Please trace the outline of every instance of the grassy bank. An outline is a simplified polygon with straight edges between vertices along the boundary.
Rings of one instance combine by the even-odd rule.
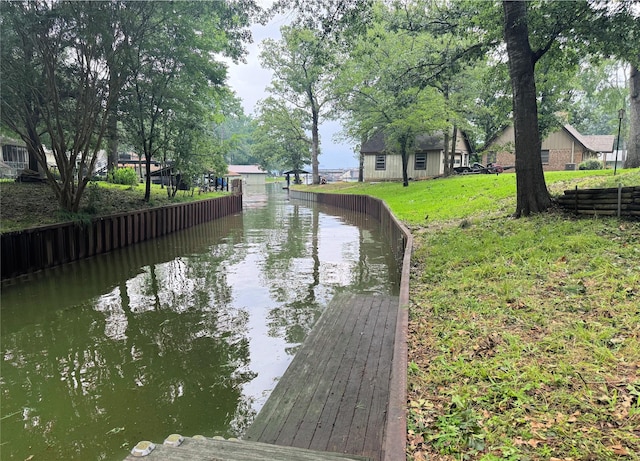
[[[168,198],[166,188],[162,188],[158,185],[152,185],[150,202],[144,202],[145,184],[140,184],[135,187],[125,186],[101,182],[90,183],[83,196],[79,213],[73,214],[61,211],[54,194],[50,187],[42,183],[18,183],[11,181],[2,181],[0,185],[0,232],[6,232],[67,221],[80,221],[90,219],[94,217],[165,205],[182,202],[216,197],[223,193],[212,192],[200,195],[197,191],[192,197],[191,191],[179,191],[173,199]]]
[[[414,233],[415,241],[411,282],[409,378],[408,456],[416,460],[640,460],[640,223],[608,218],[575,219],[557,212],[515,221],[508,215],[515,210],[515,175],[469,176],[412,183],[407,189],[398,184],[344,185],[335,187],[345,193],[366,193],[383,198]],[[640,170],[612,176],[612,172],[562,172],[547,174],[548,185],[554,194],[573,187],[608,187],[640,184]]]

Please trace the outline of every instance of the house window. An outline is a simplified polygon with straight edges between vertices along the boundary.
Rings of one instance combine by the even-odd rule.
[[[386,170],[386,155],[384,154],[377,154],[375,160],[375,170]]]
[[[497,159],[497,153],[494,151],[492,151],[487,153],[487,163],[496,163]]]
[[[415,162],[414,169],[417,170],[426,170],[427,156],[425,153],[419,153],[415,154]]]
[[[541,150],[541,159],[543,164],[548,164],[549,162],[549,150]]]
[[[2,157],[4,161],[11,167],[17,169],[22,169],[27,168],[28,164],[28,156],[26,147],[21,146],[9,145],[2,145]]]

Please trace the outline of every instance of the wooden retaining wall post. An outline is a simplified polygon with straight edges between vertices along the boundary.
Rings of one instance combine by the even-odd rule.
[[[564,191],[564,195],[557,198],[559,205],[569,211],[573,211],[576,215],[580,214],[610,216],[616,216],[620,218],[629,216],[636,217],[640,217],[640,186],[623,187],[620,183],[618,186],[613,188],[595,189],[585,189],[579,190],[577,186],[573,189]]]
[[[65,223],[1,234],[1,247],[2,254],[0,279],[4,280],[28,273],[82,259],[104,253],[158,237],[202,223],[242,211],[242,195],[228,196],[197,202],[173,205],[97,218],[89,223]]]

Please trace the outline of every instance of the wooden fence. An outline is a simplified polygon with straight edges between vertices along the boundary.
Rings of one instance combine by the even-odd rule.
[[[579,190],[576,185],[576,188],[572,190],[565,190],[564,195],[558,198],[558,202],[565,210],[573,212],[577,214],[623,216],[629,216],[640,217],[640,186],[623,187],[600,189],[585,189]]]
[[[2,234],[1,239],[1,269],[0,278],[4,280],[10,278],[104,253],[168,234],[238,212],[242,210],[242,195],[230,195],[213,199],[165,206],[97,218],[88,224],[72,222],[40,227]]]

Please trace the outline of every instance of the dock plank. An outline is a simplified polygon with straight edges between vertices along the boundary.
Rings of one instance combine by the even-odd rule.
[[[278,393],[274,390],[259,414],[261,420],[282,422],[278,424],[252,424],[244,438],[250,440],[259,440],[266,443],[274,443],[281,434],[290,414],[295,413],[311,396],[319,384],[318,381],[307,381],[300,383],[296,378],[309,376],[313,370],[324,369],[331,355],[331,345],[315,338],[327,337],[335,329],[339,329],[347,338],[350,332],[343,330],[350,325],[349,318],[350,312],[346,310],[334,316],[328,316],[322,315],[314,328],[307,337],[306,342],[320,343],[315,348],[301,347],[298,351],[295,358],[277,384]],[[349,295],[339,295],[331,302],[343,305],[348,303]],[[287,445],[286,441],[287,433],[282,433],[283,445]],[[288,427],[289,432],[296,429]]]
[[[349,344],[355,334],[359,311],[358,307],[351,298],[345,298],[341,303],[340,315],[335,315],[339,320],[339,325],[332,333],[328,331],[326,335],[315,338],[315,343],[323,342],[324,353],[320,362],[315,363],[313,379],[310,383],[309,376],[296,374],[299,379],[300,393],[299,404],[291,414],[289,414],[278,443],[305,447],[315,434],[320,424],[320,415],[330,397],[331,386],[343,360],[349,360],[350,349]],[[329,337],[335,341],[327,340]]]
[[[348,451],[346,444],[350,429],[356,429],[351,427],[354,412],[359,405],[358,398],[358,392],[362,382],[362,376],[368,360],[369,343],[376,320],[373,312],[367,312],[367,315],[360,315],[349,347],[348,356],[340,366],[332,384],[332,390],[333,398],[327,402],[321,416],[321,424],[329,430],[320,431],[314,439],[309,448],[343,452]]]
[[[376,324],[369,347],[368,356],[379,358],[371,360],[364,370],[358,396],[358,404],[355,409],[347,441],[347,445],[352,452],[364,453],[368,446],[375,445],[375,441],[381,439],[383,431],[377,431],[383,427],[373,420],[371,429],[369,426],[370,418],[379,418],[381,414],[386,416],[387,404],[384,392],[385,387],[377,383],[378,380],[387,381],[390,377],[390,364],[393,347],[384,341],[388,334],[390,309],[381,310],[376,318]]]
[[[124,461],[131,461],[143,459],[150,461],[275,461],[368,461],[368,458],[337,453],[321,452],[254,442],[247,442],[240,440],[230,440],[206,438],[191,438],[187,437],[181,445],[176,447],[159,444],[151,453],[141,458],[130,454]]]
[[[332,300],[305,341],[246,434],[244,439],[285,446],[290,446],[314,450],[365,456],[375,459],[382,459],[382,448],[391,374],[391,365],[399,300],[395,296],[342,294]]]

